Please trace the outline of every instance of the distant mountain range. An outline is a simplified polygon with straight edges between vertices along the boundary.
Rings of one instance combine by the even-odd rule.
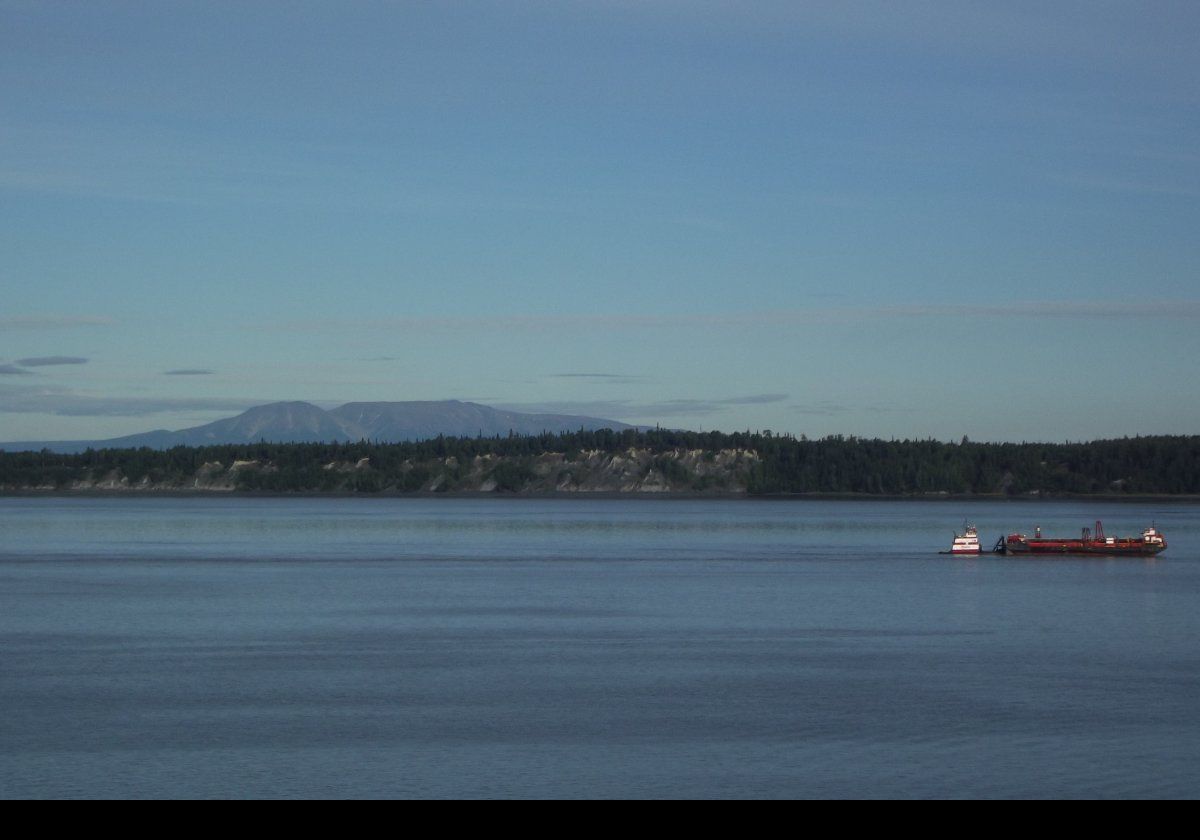
[[[537,414],[506,411],[474,403],[452,400],[444,401],[384,402],[349,403],[328,411],[306,402],[280,402],[252,408],[237,416],[178,431],[157,430],[113,439],[85,441],[35,441],[0,443],[0,451],[48,450],[65,453],[81,452],[89,448],[168,448],[179,445],[196,446],[266,442],[274,443],[355,441],[400,442],[447,436],[461,436],[554,433],[605,428],[617,430],[637,428],[614,420],[573,415]]]

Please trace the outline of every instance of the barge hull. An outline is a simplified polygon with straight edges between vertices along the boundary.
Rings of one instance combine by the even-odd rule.
[[[1006,552],[1013,554],[1048,555],[1101,555],[1124,556],[1153,556],[1164,550],[1166,546],[1148,546],[1138,542],[1128,545],[1100,544],[1087,544],[1080,541],[1054,541],[1050,540],[1021,542],[1010,540],[1005,545]]]
[[[1032,538],[1022,534],[1011,534],[997,544],[997,550],[1003,553],[1036,555],[1135,556],[1154,556],[1166,549],[1167,544],[1163,536],[1154,526],[1144,529],[1140,538],[1126,537],[1106,537],[1101,522],[1097,521],[1095,531],[1084,527],[1080,539],[1047,538],[1042,536],[1039,528]]]

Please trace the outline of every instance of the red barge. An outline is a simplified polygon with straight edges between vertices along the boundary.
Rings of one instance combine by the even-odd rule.
[[[1011,534],[999,541],[995,549],[998,553],[1045,555],[1092,555],[1153,556],[1167,549],[1167,544],[1162,534],[1153,526],[1144,529],[1140,537],[1109,537],[1105,535],[1101,521],[1096,521],[1094,534],[1090,528],[1083,528],[1080,539],[1042,537],[1040,528],[1036,529],[1033,538],[1022,534]]]

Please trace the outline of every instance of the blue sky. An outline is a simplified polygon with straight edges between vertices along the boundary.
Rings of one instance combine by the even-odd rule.
[[[683,427],[991,440],[1056,440],[1200,431],[1200,394],[1192,375],[1200,349],[1200,6],[1194,3],[793,3],[578,2],[568,3],[0,2],[0,440],[95,438],[203,423],[265,401],[303,399],[329,406],[352,400],[458,399]]]

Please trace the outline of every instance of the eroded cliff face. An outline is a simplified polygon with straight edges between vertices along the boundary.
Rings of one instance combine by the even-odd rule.
[[[725,450],[709,453],[703,450],[677,450],[656,453],[641,449],[629,449],[619,453],[584,451],[570,455],[555,452],[525,459],[482,456],[461,464],[454,458],[445,459],[440,470],[422,490],[437,492],[447,484],[449,489],[471,492],[505,491],[536,494],[553,493],[745,493],[746,477],[759,460],[755,453],[744,450]]]
[[[220,492],[233,492],[239,488],[239,478],[244,470],[273,471],[273,466],[257,461],[234,461],[227,465],[217,462],[206,462],[191,476],[156,477],[148,474],[132,480],[117,470],[111,470],[100,475],[74,481],[64,487],[47,486],[29,487],[2,487],[7,490],[69,491],[76,492],[103,491],[162,491],[177,492],[190,490]]]
[[[582,451],[523,457],[479,456],[472,459],[445,458],[417,462],[405,461],[397,468],[381,470],[366,457],[356,462],[333,462],[319,465],[303,476],[293,477],[281,471],[276,464],[264,460],[205,463],[191,475],[145,475],[132,479],[115,470],[72,481],[68,485],[37,487],[0,487],[6,491],[131,492],[198,492],[229,493],[240,491],[400,493],[506,493],[526,495],[576,494],[745,494],[749,474],[761,462],[756,452],[743,449],[654,451],[632,448],[620,452]]]

